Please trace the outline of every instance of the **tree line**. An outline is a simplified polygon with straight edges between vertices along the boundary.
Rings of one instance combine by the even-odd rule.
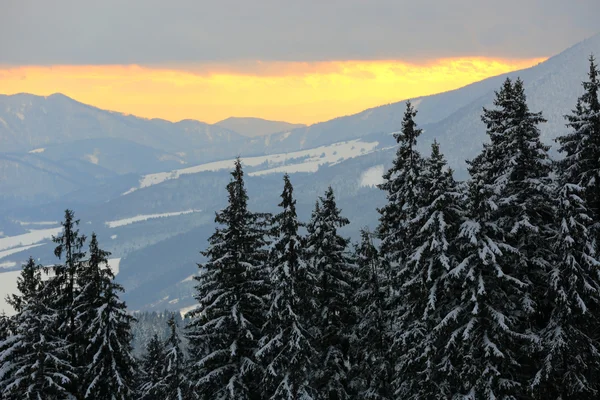
[[[415,121],[417,110],[407,101],[395,159],[379,187],[386,193],[387,203],[379,209],[379,224],[373,232],[363,229],[357,244],[339,233],[350,221],[342,215],[331,187],[317,200],[309,222],[299,221],[290,176],[284,175],[278,213],[272,215],[250,211],[241,160],[237,160],[227,188],[228,206],[216,213],[216,228],[205,251],[196,284],[197,308],[189,313],[184,333],[173,318],[169,322],[170,334],[166,341],[152,338],[141,361],[131,356],[131,321],[109,267],[104,267],[108,254],[100,249],[93,235],[86,254],[71,211],[66,211],[63,234],[55,238],[57,256],[65,262],[53,267],[54,275],[44,281],[33,259],[23,267],[18,294],[9,299],[18,314],[0,323],[0,381],[4,398],[77,399],[345,400],[350,399],[594,399],[600,397],[600,101],[600,73],[592,56],[587,80],[583,84],[584,92],[567,118],[565,133],[557,139],[562,158],[554,162],[539,137],[543,114],[529,110],[522,80],[506,80],[496,94],[493,107],[482,109],[488,139],[479,155],[468,162],[470,179],[457,183],[436,141],[427,157],[415,150],[420,131]],[[189,342],[183,352],[181,334]]]

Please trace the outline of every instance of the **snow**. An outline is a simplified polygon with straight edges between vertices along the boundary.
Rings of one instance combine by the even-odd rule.
[[[22,113],[18,112],[15,113],[15,114],[17,117],[18,118],[22,121],[26,118],[25,117]]]
[[[57,221],[46,221],[30,222],[20,221],[16,221],[19,225],[23,226],[38,225],[46,225],[50,226],[53,225],[57,225],[60,223]]]
[[[286,165],[274,168],[256,172],[252,172],[247,175],[252,176],[259,176],[274,173],[298,173],[302,172],[307,173],[313,173],[318,171],[320,163],[316,162],[307,162],[307,163],[288,165]]]
[[[359,183],[360,187],[374,187],[378,185],[383,183],[384,165],[377,165],[368,169],[361,174]]]
[[[377,141],[371,142],[364,142],[360,139],[350,140],[311,149],[288,153],[284,153],[262,156],[241,158],[243,165],[247,167],[265,167],[258,171],[254,171],[249,174],[254,176],[272,173],[287,172],[291,173],[298,172],[316,172],[321,165],[332,164],[373,152],[379,144]],[[123,195],[129,194],[139,189],[159,184],[168,180],[177,179],[183,175],[232,169],[236,159],[218,161],[166,172],[156,173],[143,176],[140,180],[139,185],[128,190]]]
[[[84,158],[88,160],[91,163],[97,165],[99,164],[99,156],[98,158],[99,152],[96,151],[92,154],[90,154],[84,155]]]
[[[414,109],[417,110],[419,105],[420,105],[423,100],[423,98],[421,98],[411,101],[411,103]]]
[[[131,224],[157,218],[169,217],[183,215],[192,213],[201,212],[201,210],[190,209],[184,211],[154,214],[138,215],[133,217],[117,220],[104,222],[110,228],[114,228]]]
[[[116,275],[119,273],[120,267],[121,258],[113,258],[108,260],[108,264],[111,268],[112,272]]]
[[[34,149],[28,152],[28,153],[32,154],[43,153],[45,150],[45,148],[36,148],[38,149]]]
[[[283,141],[288,138],[291,134],[293,132],[289,131],[287,132],[286,132],[280,136],[279,141]]]
[[[185,318],[185,315],[189,312],[195,310],[195,309],[200,306],[197,304],[194,305],[182,308],[179,310],[182,317],[183,318]]]
[[[56,228],[52,228],[36,230],[29,230],[29,232],[24,234],[8,237],[0,238],[0,250],[11,249],[20,246],[27,246],[35,244],[47,239],[51,238],[53,236],[58,234],[62,231],[62,227],[58,227]]]
[[[17,280],[20,275],[21,271],[16,271],[0,272],[0,315],[3,311],[7,315],[13,315],[14,311],[10,305],[6,301],[6,296],[17,293]],[[108,259],[108,264],[111,268],[114,274],[118,274],[120,265],[121,258]],[[42,273],[43,278],[47,278],[49,274]]]
[[[113,240],[117,239],[118,235],[114,234],[115,235],[111,235],[110,238]]]
[[[36,244],[27,246],[22,246],[10,249],[11,250],[0,251],[0,259],[1,259],[10,255],[18,253],[26,250],[44,245],[44,243],[40,244]]]
[[[0,272],[0,313],[4,312],[7,315],[13,315],[14,311],[10,305],[6,302],[6,298],[9,294],[13,294],[17,293],[17,279],[21,272],[19,271]]]
[[[0,268],[11,268],[17,265],[17,263],[16,262],[8,261],[6,262],[1,262],[0,264]]]

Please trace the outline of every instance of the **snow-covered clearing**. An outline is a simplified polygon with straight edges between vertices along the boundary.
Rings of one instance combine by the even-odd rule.
[[[155,214],[138,215],[133,217],[117,220],[104,222],[110,228],[114,228],[131,224],[144,221],[151,219],[169,217],[183,215],[192,213],[201,212],[201,210],[190,209],[184,211]]]
[[[4,312],[7,315],[14,315],[14,310],[6,301],[6,296],[18,293],[17,286],[17,280],[20,275],[21,271],[10,271],[6,272],[0,272],[0,313]],[[108,264],[115,275],[119,272],[121,258],[108,259]],[[49,272],[48,274],[42,273],[43,278],[46,279],[53,273]]]
[[[43,226],[49,226],[58,225],[61,223],[57,221],[43,221],[31,222],[21,221],[17,221],[18,224],[22,226],[38,226],[36,225]]]
[[[56,227],[58,228],[53,228],[34,230],[29,230],[29,232],[24,234],[8,237],[0,238],[0,250],[11,249],[20,246],[27,246],[35,244],[47,239],[51,238],[53,236],[58,234],[62,231],[62,227]]]
[[[44,245],[46,243],[41,243],[39,244],[30,245],[26,246],[22,246],[3,251],[0,251],[0,259],[1,259],[10,255],[18,253],[26,250]]]
[[[254,171],[248,175],[261,175],[272,173],[286,172],[290,173],[299,172],[316,172],[321,165],[333,164],[375,151],[379,142],[364,142],[360,139],[356,139],[301,151],[253,157],[245,157],[241,159],[243,164],[248,167],[265,167],[258,171]],[[127,195],[139,189],[159,184],[168,180],[177,179],[183,175],[231,169],[236,159],[229,159],[171,171],[146,175],[141,178],[138,186],[132,188],[122,195]]]
[[[368,169],[361,174],[359,183],[361,187],[374,187],[382,183],[383,183],[384,165],[377,165]]]
[[[17,265],[17,263],[16,262],[8,261],[6,262],[0,262],[0,268],[11,268]]]

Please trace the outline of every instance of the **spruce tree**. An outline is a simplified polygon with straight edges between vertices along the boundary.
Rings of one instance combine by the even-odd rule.
[[[170,334],[166,341],[165,346],[164,379],[163,377],[164,394],[161,398],[165,400],[182,400],[189,399],[191,394],[190,390],[191,388],[187,376],[186,363],[182,349],[181,339],[179,335],[177,323],[173,315],[168,322]]]
[[[125,303],[119,299],[119,292],[123,291],[122,286],[114,282],[114,276],[107,262],[107,257],[111,254],[100,249],[95,234],[93,234],[90,243],[88,264],[80,278],[83,285],[79,301],[83,306],[78,315],[81,321],[85,321],[86,325],[81,327],[79,334],[85,340],[86,346],[81,358],[84,363],[80,377],[81,395],[86,399],[109,400],[123,400],[132,399],[134,394],[136,371],[136,362],[131,353],[131,324],[134,319],[127,311]]]
[[[382,267],[378,252],[372,241],[373,234],[364,228],[361,232],[361,240],[355,250],[355,258],[357,266],[357,278],[358,288],[356,292],[356,307],[357,311],[356,340],[353,344],[353,351],[355,355],[355,374],[353,388],[359,398],[369,400],[385,400],[394,398],[391,382],[393,366],[388,355],[390,347],[390,327],[385,312],[386,294],[385,290],[387,277]]]
[[[521,83],[513,84],[508,78],[496,96],[494,110],[484,110],[484,120],[490,140],[479,156],[469,163],[470,180],[468,187],[468,219],[462,224],[459,235],[462,262],[448,274],[450,290],[459,294],[457,303],[441,323],[450,333],[445,355],[459,367],[451,389],[453,395],[461,394],[470,398],[520,398],[527,394],[527,382],[531,361],[522,356],[531,352],[535,336],[530,335],[530,324],[536,326],[539,321],[527,322],[536,309],[532,285],[543,275],[546,260],[534,258],[536,254],[548,255],[546,243],[538,249],[532,249],[536,233],[543,237],[546,232],[544,221],[547,204],[543,204],[548,186],[545,148],[538,142],[539,134],[536,125],[542,121],[541,115],[530,113],[527,109]],[[523,171],[527,166],[540,169],[536,171]],[[531,199],[526,198],[525,193],[533,195]],[[539,188],[534,187],[538,178]]]
[[[317,398],[310,384],[310,374],[314,368],[315,352],[311,342],[311,336],[306,327],[305,312],[309,306],[304,290],[316,283],[305,262],[303,241],[298,232],[300,225],[296,212],[296,202],[293,197],[293,188],[287,173],[284,177],[284,187],[281,197],[281,212],[273,217],[272,233],[275,238],[269,258],[272,291],[269,296],[269,307],[261,341],[261,347],[257,354],[264,365],[264,398],[293,400],[300,399],[308,400]]]
[[[18,288],[23,292],[12,298],[11,303],[18,306],[19,312],[14,316],[13,331],[3,344],[0,356],[0,388],[2,388],[2,398],[10,400],[15,399],[55,400],[69,398],[68,387],[75,377],[73,369],[68,359],[68,343],[60,337],[55,336],[52,328],[57,323],[56,319],[58,314],[48,306],[50,294],[41,279],[41,267],[36,264],[31,257],[23,269],[18,281]]]
[[[589,58],[590,64],[587,81],[583,82],[584,94],[579,97],[575,108],[570,115],[565,116],[572,131],[556,139],[561,146],[559,150],[565,154],[562,163],[563,174],[568,174],[568,182],[579,185],[585,190],[584,194],[586,202],[591,212],[596,231],[600,231],[598,227],[600,223],[600,162],[600,110],[600,71],[593,56]]]
[[[209,247],[203,254],[209,260],[201,266],[202,274],[197,278],[196,295],[200,307],[190,313],[191,320],[188,329],[191,356],[194,361],[191,367],[190,375],[197,392],[206,399],[220,399],[243,400],[260,398],[260,377],[262,373],[255,357],[261,330],[265,320],[265,298],[267,294],[266,273],[266,242],[263,215],[249,211],[247,206],[248,198],[244,184],[241,162],[238,158],[230,182],[227,186],[228,206],[216,214],[215,221],[219,226],[209,240]]]
[[[341,215],[341,211],[337,206],[331,186],[320,200],[320,207],[315,211],[309,224],[307,241],[308,261],[317,273],[316,287],[318,307],[315,324],[317,331],[315,346],[319,354],[319,360],[314,372],[314,385],[321,399],[340,400],[348,399],[351,395],[349,378],[350,348],[351,335],[355,321],[355,310],[353,306],[353,296],[355,280],[355,267],[348,251],[349,239],[343,237],[338,234],[338,229],[349,224],[349,220]]]
[[[146,350],[141,361],[140,370],[140,380],[138,388],[138,397],[142,400],[148,400],[161,399],[165,398],[164,377],[165,346],[162,340],[155,334],[148,343]]]
[[[559,229],[553,241],[554,249],[558,258],[547,276],[546,295],[553,302],[549,321],[542,331],[541,340],[543,358],[532,385],[535,399],[596,399],[600,395],[598,379],[600,372],[600,346],[597,340],[599,321],[598,309],[600,298],[600,264],[595,252],[594,240],[589,229],[592,220],[584,199],[584,189],[577,185],[566,182],[562,178],[558,197],[558,223]]]
[[[386,260],[394,274],[399,273],[408,254],[408,245],[412,236],[409,224],[416,214],[418,201],[420,194],[418,190],[418,181],[419,173],[422,167],[422,158],[416,149],[417,139],[423,130],[418,128],[414,119],[417,114],[410,101],[407,101],[405,114],[403,118],[401,132],[393,134],[399,146],[392,166],[383,176],[384,182],[378,187],[386,192],[387,204],[378,210],[380,214],[378,230],[378,234],[381,240],[381,254]]]
[[[7,317],[3,312],[0,316],[0,342],[4,342],[9,336],[11,333],[11,321],[9,317]],[[0,346],[0,351],[2,351],[2,346]]]
[[[383,176],[384,182],[378,187],[386,192],[387,203],[378,210],[380,214],[377,232],[381,241],[380,254],[387,277],[386,315],[389,321],[392,340],[390,351],[390,358],[395,361],[400,359],[403,349],[401,333],[407,328],[402,325],[405,312],[404,303],[401,291],[407,276],[406,260],[411,253],[412,239],[415,234],[413,222],[417,214],[421,195],[419,185],[419,176],[423,163],[422,157],[416,149],[417,139],[423,130],[418,128],[414,119],[418,113],[408,100],[402,123],[401,131],[394,135],[399,145],[392,166]],[[400,377],[395,369],[393,379],[394,388],[399,388],[400,382]]]
[[[459,203],[460,195],[450,169],[446,169],[446,163],[437,143],[433,142],[431,156],[425,160],[418,181],[420,194],[419,207],[411,224],[414,228],[414,235],[411,239],[410,252],[407,256],[401,285],[398,290],[403,301],[403,312],[398,321],[403,330],[398,336],[401,353],[397,363],[398,387],[397,395],[404,399],[446,399],[450,393],[449,380],[453,370],[443,357],[446,337],[440,337],[441,330],[437,327],[452,309],[454,299],[450,298],[445,286],[444,278],[457,264],[456,238],[462,215]]]
[[[63,229],[60,235],[53,237],[53,242],[57,244],[54,253],[56,257],[65,261],[53,266],[54,276],[48,281],[49,289],[53,294],[48,298],[52,303],[52,309],[58,313],[56,320],[58,325],[52,328],[57,332],[55,334],[65,340],[69,345],[69,362],[77,371],[83,366],[81,358],[85,344],[82,336],[77,333],[80,328],[77,323],[77,299],[79,295],[78,277],[83,267],[83,259],[85,255],[83,247],[86,237],[80,234],[77,228],[79,221],[75,219],[73,210],[66,209],[64,219],[61,224]],[[75,378],[70,389],[71,393],[79,393],[79,381]]]

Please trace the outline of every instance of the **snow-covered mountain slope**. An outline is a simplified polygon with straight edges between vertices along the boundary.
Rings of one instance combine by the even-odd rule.
[[[224,128],[196,121],[186,120],[174,123],[158,119],[147,119],[99,109],[76,101],[59,93],[46,97],[27,94],[8,95],[0,95],[0,143],[2,143],[2,152],[13,152],[28,151],[54,144],[64,144],[74,141],[89,139],[116,138],[126,140],[168,152],[186,152],[192,149],[199,151],[203,148],[212,148],[246,140],[243,136]]]
[[[28,228],[13,221],[59,220],[65,207],[74,208],[82,222],[81,229],[88,234],[94,231],[105,248],[122,259],[119,280],[126,286],[128,303],[135,309],[189,306],[192,283],[184,280],[195,272],[207,239],[214,229],[214,212],[224,206],[226,199],[225,187],[230,178],[229,170],[235,157],[240,155],[244,163],[251,208],[258,211],[274,212],[279,199],[282,172],[295,173],[292,177],[300,218],[307,221],[315,200],[330,184],[334,189],[343,212],[352,222],[343,232],[353,238],[362,226],[374,228],[377,222],[377,207],[383,204],[384,196],[376,187],[394,157],[394,140],[391,133],[399,129],[406,104],[401,102],[367,110],[358,114],[287,132],[231,142],[219,148],[220,153],[194,162],[187,155],[151,145],[157,131],[150,131],[144,159],[160,157],[163,152],[177,158],[159,165],[158,171],[143,165],[142,160],[131,162],[129,169],[118,170],[105,168],[102,164],[105,152],[115,159],[123,155],[107,146],[89,146],[85,140],[79,143],[84,154],[98,159],[97,165],[69,150],[58,150],[42,141],[18,154],[0,153],[0,159],[9,160],[8,167],[0,165],[0,195],[16,193],[15,207],[0,208],[0,232],[6,232],[3,238],[26,234]],[[441,143],[443,151],[460,178],[465,178],[464,160],[477,154],[486,138],[480,119],[482,107],[491,105],[494,93],[507,76],[499,76],[451,92],[413,100],[419,112],[416,122],[425,129],[418,146],[427,155],[434,137]],[[549,144],[564,128],[563,115],[573,108],[588,70],[587,60],[591,52],[600,57],[600,34],[532,68],[508,75],[524,79],[531,109],[543,111],[549,122],[542,127],[543,138]],[[45,263],[53,263],[52,247],[48,238],[41,241],[27,241],[0,251],[0,270],[11,271],[30,255]],[[178,124],[191,134],[204,126],[191,120]],[[42,197],[51,204],[38,203],[32,208],[24,199]],[[217,147],[190,147],[186,151],[210,152]],[[15,177],[9,186],[2,178],[7,175]],[[15,165],[15,157],[28,168]],[[64,165],[67,159],[71,160],[70,169]],[[0,198],[0,207],[8,203]],[[140,144],[127,137],[128,143]],[[13,119],[22,120],[13,112]],[[124,170],[138,173],[122,174]]]
[[[564,123],[562,116],[574,107],[577,96],[582,92],[580,82],[585,79],[588,68],[588,59],[591,53],[600,58],[600,33],[531,68],[487,79],[450,92],[412,99],[419,113],[416,119],[419,125],[427,129],[422,141],[427,147],[434,137],[442,142],[442,148],[455,166],[462,168],[464,159],[471,157],[484,139],[484,130],[479,118],[482,107],[491,105],[494,92],[507,77],[521,77],[524,81],[531,108],[535,110],[542,110],[549,123],[543,128],[545,140],[550,141],[563,129]],[[255,145],[267,146],[269,152],[292,151],[352,139],[379,132],[391,132],[399,129],[406,103],[402,101],[366,110],[357,114],[338,118],[304,128],[255,139]]]
[[[231,117],[214,124],[249,137],[254,137],[268,135],[280,132],[285,132],[304,127],[307,125],[301,124],[292,124],[287,122],[266,120],[265,119],[248,117]]]
[[[351,141],[336,143],[325,146],[294,152],[254,157],[242,157],[243,166],[251,167],[249,176],[276,173],[317,172],[320,166],[333,164],[375,151],[379,146],[379,142],[375,140],[366,140],[356,139]],[[234,164],[235,158],[223,161],[213,162],[167,172],[150,174],[142,176],[138,186],[130,189],[124,194],[128,194],[138,189],[154,185],[186,175],[210,171],[230,170]]]

